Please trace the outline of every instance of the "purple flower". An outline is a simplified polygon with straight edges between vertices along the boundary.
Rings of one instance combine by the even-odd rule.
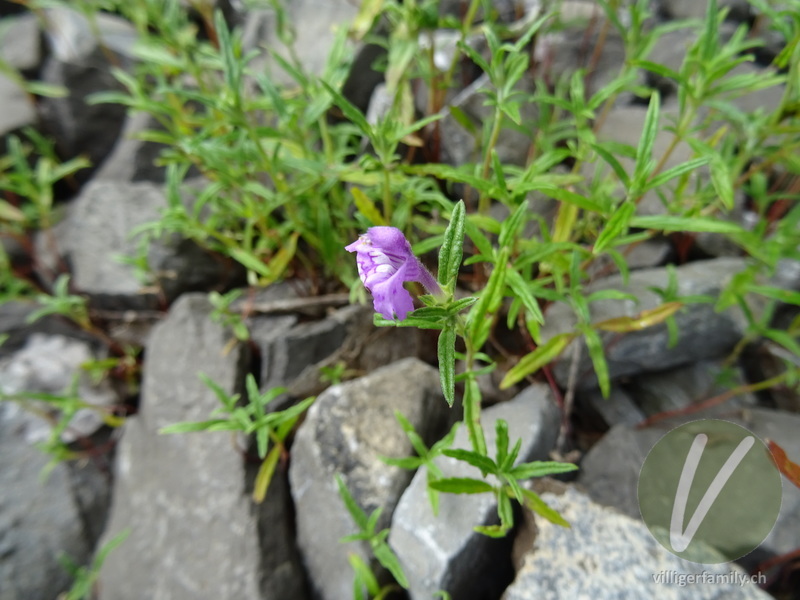
[[[356,252],[358,272],[363,283],[373,296],[374,310],[387,319],[393,319],[396,313],[398,320],[404,320],[408,312],[413,311],[413,301],[411,295],[402,285],[407,281],[417,281],[423,284],[430,293],[440,294],[441,290],[433,277],[413,254],[409,243],[399,229],[387,226],[371,227],[355,242],[345,247],[348,252]]]

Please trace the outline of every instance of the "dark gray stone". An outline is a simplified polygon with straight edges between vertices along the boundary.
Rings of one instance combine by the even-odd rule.
[[[151,598],[192,599],[217,599],[304,598],[303,575],[295,558],[288,509],[288,492],[281,471],[277,472],[263,506],[254,506],[250,497],[254,465],[248,465],[232,443],[231,435],[225,432],[161,435],[159,429],[176,422],[205,420],[220,405],[214,394],[197,376],[203,372],[229,394],[241,390],[247,364],[246,346],[228,347],[232,334],[210,319],[211,306],[203,294],[187,294],[174,304],[167,318],[153,330],[145,362],[140,414],[127,420],[118,449],[112,514],[102,542],[106,542],[128,527],[132,531],[126,541],[109,555],[100,573],[100,597],[104,600]]]
[[[769,595],[753,584],[741,585],[736,582],[681,586],[676,583],[657,583],[654,578],[663,573],[676,579],[688,575],[716,574],[726,575],[734,571],[741,577],[746,577],[745,571],[731,564],[711,565],[698,564],[677,557],[662,547],[641,522],[592,502],[588,497],[570,486],[560,493],[546,492],[540,494],[543,500],[558,511],[570,524],[570,528],[560,527],[540,518],[535,518],[535,538],[524,558],[515,580],[501,600],[558,600],[564,598],[588,598],[606,600],[638,600],[642,598],[666,598],[678,600],[769,599]]]
[[[430,599],[437,590],[447,590],[454,598],[483,597],[481,593],[488,593],[497,575],[499,549],[496,541],[474,531],[475,526],[497,523],[496,500],[490,494],[468,495],[440,494],[439,514],[434,516],[427,494],[427,469],[419,470],[400,500],[394,515],[389,541],[400,559],[410,583],[409,593],[412,600]],[[495,422],[500,419],[507,420],[511,445],[522,438],[519,462],[547,459],[556,441],[560,418],[548,385],[533,385],[522,392],[513,400],[485,409],[482,418],[488,448],[493,449],[495,442]],[[481,477],[477,469],[451,458],[441,457],[436,460],[445,477]],[[469,448],[466,430],[460,426],[453,448]]]
[[[261,350],[261,380],[263,390],[281,386],[287,387],[289,396],[299,399],[322,392],[327,386],[321,379],[321,368],[343,363],[351,373],[366,373],[404,358],[421,356],[424,333],[411,328],[376,328],[373,323],[373,309],[362,306],[347,306],[334,311],[321,320],[298,322],[297,315],[273,315],[253,317],[251,321],[251,337]]]
[[[13,403],[0,403],[0,597],[4,600],[50,600],[69,590],[73,578],[58,562],[58,556],[67,555],[79,565],[88,564],[98,534],[97,527],[104,520],[108,499],[108,482],[96,469],[94,461],[83,465],[57,464],[45,479],[41,474],[51,459],[25,442],[26,417]],[[78,480],[71,479],[71,470]]]
[[[579,483],[585,487],[592,499],[601,504],[612,506],[631,517],[639,519],[640,513],[637,498],[638,479],[642,464],[653,445],[667,432],[683,423],[705,417],[706,413],[697,413],[681,419],[665,420],[645,429],[632,429],[624,425],[615,426],[587,453],[581,465]],[[742,425],[763,440],[770,439],[778,443],[790,457],[800,456],[800,438],[796,435],[800,427],[800,415],[761,408],[746,408],[724,416],[726,420]],[[777,554],[786,553],[800,546],[800,490],[784,480],[782,505],[778,519],[771,533],[759,548],[760,553]],[[740,560],[749,568],[754,566],[755,555]]]
[[[645,419],[645,415],[626,391],[618,385],[612,385],[610,393],[608,398],[604,398],[598,389],[584,391],[579,394],[578,400],[587,405],[598,414],[609,427],[619,424],[634,426],[641,422]]]
[[[736,367],[726,370],[722,360],[702,360],[672,370],[646,374],[635,377],[626,385],[626,389],[647,416],[655,415],[663,412],[681,410],[703,402],[721,394],[732,388],[746,383],[740,370]],[[723,403],[704,412],[707,417],[711,415],[723,418],[727,414],[734,410],[757,405],[757,400],[753,394],[743,393],[727,400]]]
[[[43,317],[33,322],[29,322],[29,317],[39,306],[31,302],[17,301],[8,301],[0,305],[0,334],[9,336],[0,347],[0,359],[8,357],[25,346],[30,336],[37,333],[66,336],[87,341],[92,341],[91,337],[68,321],[52,315]]]
[[[46,34],[52,53],[43,66],[41,78],[44,82],[65,87],[70,94],[62,98],[42,98],[39,104],[42,123],[47,132],[54,136],[57,148],[64,159],[82,155],[87,156],[95,168],[108,156],[118,137],[124,123],[126,107],[119,104],[89,104],[86,100],[91,93],[122,89],[111,73],[111,66],[131,67],[132,45],[136,42],[135,27],[123,19],[102,13],[97,14],[95,25],[100,33],[99,41],[84,15],[66,8],[51,8],[45,12]],[[79,179],[87,178],[89,171],[85,170],[78,174]]]
[[[640,331],[623,334],[606,332],[601,334],[611,379],[629,375],[666,369],[708,358],[718,358],[732,349],[742,336],[745,325],[743,316],[735,308],[718,314],[712,304],[687,304],[675,314],[679,334],[676,344],[670,348],[666,323],[659,324]],[[628,284],[624,284],[620,274],[593,282],[585,287],[586,294],[601,290],[617,290],[633,294],[638,300],[600,300],[590,305],[592,323],[623,316],[633,316],[661,305],[664,301],[652,288],[666,289],[669,282],[668,271],[663,268],[632,271]],[[712,260],[694,262],[675,268],[678,296],[706,294],[716,296],[733,276],[744,269],[747,263],[743,259],[721,258]],[[548,310],[541,337],[545,342],[558,333],[573,331],[577,317],[566,304],[555,304]],[[584,341],[580,341],[584,346],[579,363],[577,384],[579,389],[587,389],[598,385]],[[572,353],[568,347],[562,354],[555,366],[554,373],[560,385],[566,386]]]
[[[396,504],[413,473],[381,462],[380,456],[402,457],[413,455],[413,448],[394,417],[395,410],[401,412],[414,426],[421,437],[429,444],[442,433],[451,414],[441,394],[438,371],[415,359],[406,359],[378,370],[362,378],[332,387],[320,395],[297,434],[292,450],[292,461],[289,472],[292,492],[296,507],[298,543],[318,598],[336,600],[351,597],[353,576],[347,557],[350,552],[368,562],[372,555],[363,543],[340,545],[339,539],[357,530],[338,493],[334,475],[340,475],[357,502],[368,514],[378,507],[383,509],[377,529],[388,527]]]
[[[158,130],[162,128],[151,115],[144,113],[134,113],[127,116],[124,127],[109,156],[94,176],[94,180],[101,181],[129,182],[146,181],[161,183],[165,181],[166,168],[162,166],[156,166],[155,162],[165,145],[136,139],[136,135],[146,130]]]

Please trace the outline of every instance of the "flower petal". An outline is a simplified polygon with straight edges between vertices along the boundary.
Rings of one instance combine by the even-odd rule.
[[[397,315],[398,320],[404,320],[409,312],[413,310],[413,300],[410,294],[403,286],[407,269],[407,262],[391,276],[380,282],[376,283],[369,288],[373,295],[373,303],[375,311],[380,313],[385,318],[391,320]]]

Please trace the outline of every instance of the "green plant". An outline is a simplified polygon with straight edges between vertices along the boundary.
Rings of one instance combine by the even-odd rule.
[[[263,501],[281,455],[286,451],[284,444],[287,437],[292,431],[301,415],[311,406],[315,399],[311,397],[283,410],[268,412],[267,405],[285,392],[285,388],[273,388],[263,393],[258,389],[258,385],[253,375],[249,373],[246,379],[247,403],[243,405],[239,402],[243,396],[239,393],[228,394],[220,386],[203,374],[199,377],[213,392],[222,405],[211,414],[217,418],[199,422],[176,423],[162,428],[159,433],[168,434],[208,431],[223,431],[240,432],[248,436],[254,436],[258,455],[262,463],[255,480],[253,498],[255,502]]]

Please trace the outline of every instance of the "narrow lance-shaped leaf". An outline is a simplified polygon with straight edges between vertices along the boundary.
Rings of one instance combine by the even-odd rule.
[[[554,509],[549,506],[534,492],[529,490],[523,489],[523,494],[525,498],[525,506],[540,516],[557,525],[570,528],[570,524]]]
[[[509,218],[504,221],[501,230],[499,241],[500,246],[510,246],[519,233],[527,215],[528,209],[528,203],[525,199]]]
[[[604,398],[608,398],[610,391],[610,378],[608,366],[605,357],[601,338],[597,331],[588,326],[581,329],[585,337],[588,350],[597,377],[601,392]]]
[[[680,302],[667,302],[655,308],[643,311],[636,316],[632,317],[628,316],[618,317],[595,323],[593,327],[600,330],[623,333],[642,330],[662,322],[677,312],[684,304]]]
[[[532,352],[525,356],[511,369],[506,374],[500,384],[500,389],[505,389],[515,384],[524,378],[534,373],[560,355],[573,338],[575,334],[567,333],[563,333],[555,336]]]
[[[270,451],[262,462],[261,466],[258,471],[254,485],[253,496],[253,501],[260,504],[266,496],[267,491],[282,451],[282,446],[275,445]]]
[[[439,336],[438,345],[438,357],[441,387],[445,398],[449,406],[452,407],[455,399],[455,355],[456,333],[456,326],[454,318],[450,318],[445,324]]]
[[[448,287],[456,278],[461,265],[463,250],[463,242],[465,231],[465,209],[463,201],[459,201],[455,206],[452,212],[450,222],[445,232],[442,246],[439,255],[439,270],[438,274],[439,282],[443,287]]]
[[[462,449],[448,449],[443,451],[444,455],[469,464],[479,469],[484,473],[497,473],[497,467],[494,461],[488,457],[473,451]]]
[[[481,480],[469,478],[444,478],[433,481],[429,483],[430,487],[440,492],[458,494],[475,494],[493,492],[494,490],[493,486],[486,482]]]

